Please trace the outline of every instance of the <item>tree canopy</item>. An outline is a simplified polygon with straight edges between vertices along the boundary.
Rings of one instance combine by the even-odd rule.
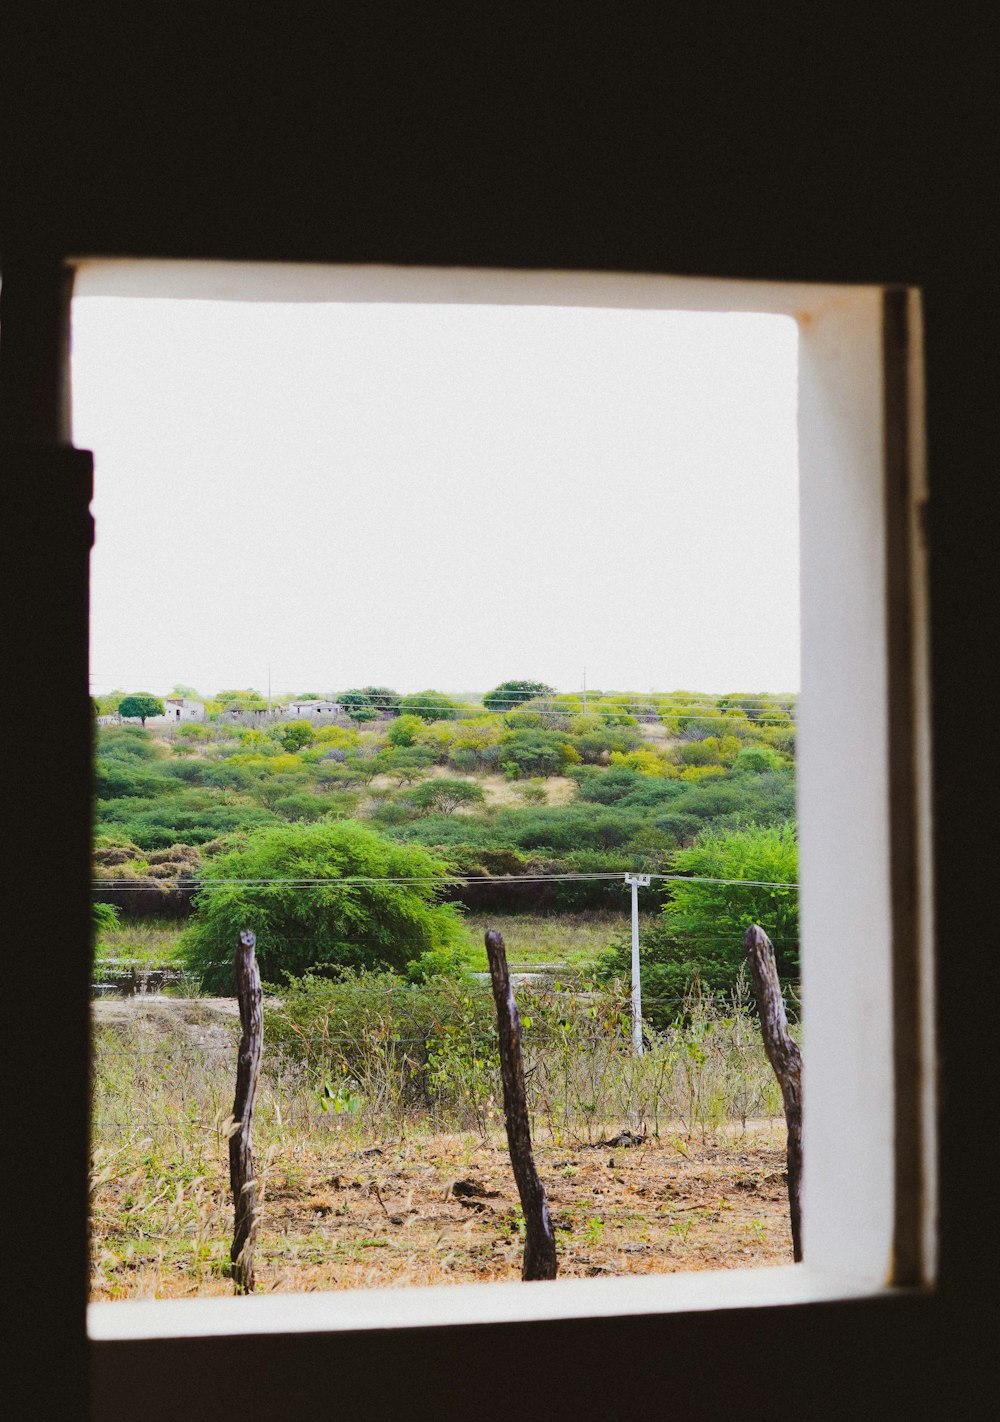
[[[793,825],[787,823],[769,827],[750,826],[732,831],[705,830],[692,846],[675,852],[672,869],[691,878],[672,882],[659,919],[640,938],[640,956],[644,1002],[649,998],[649,1019],[661,1026],[677,1013],[679,999],[694,980],[712,991],[731,992],[744,961],[743,936],[753,922],[764,928],[774,945],[779,973],[784,980],[797,980],[799,967],[798,932],[797,844]],[[602,958],[602,976],[628,975],[630,948],[624,940]]]
[[[485,695],[484,704],[490,711],[507,711],[520,704],[538,697],[554,695],[554,688],[538,681],[524,680],[508,680],[501,683]]]
[[[349,689],[338,694],[336,699],[346,715],[356,722],[362,722],[373,721],[379,718],[379,713],[367,689]]]
[[[484,793],[481,786],[472,781],[453,778],[439,778],[426,781],[408,794],[408,802],[422,813],[451,813],[461,807],[481,806],[484,801]]]
[[[237,689],[220,691],[211,699],[215,702],[226,707],[246,705],[256,707],[266,707],[267,703],[265,697],[257,690],[250,688],[241,690]]]
[[[241,928],[256,932],[258,959],[264,981],[279,982],[286,974],[336,976],[343,969],[387,969],[400,973],[415,970],[423,955],[447,953],[458,945],[461,932],[458,908],[440,902],[447,865],[420,847],[398,845],[354,821],[334,823],[296,824],[261,830],[249,836],[244,847],[221,854],[206,863],[203,888],[197,897],[193,926],[185,933],[184,952],[190,968],[199,974],[206,991],[231,993],[233,952]],[[360,878],[370,882],[343,882]]]
[[[316,738],[314,730],[309,721],[302,719],[297,719],[286,722],[278,728],[276,738],[286,752],[293,753],[313,744]]]
[[[142,692],[126,695],[118,704],[118,714],[125,718],[138,718],[144,727],[146,717],[164,715],[165,708],[163,700],[151,694]]]
[[[429,689],[421,692],[402,697],[399,703],[399,710],[402,715],[416,716],[427,722],[456,719],[460,708],[459,704],[439,692]]]

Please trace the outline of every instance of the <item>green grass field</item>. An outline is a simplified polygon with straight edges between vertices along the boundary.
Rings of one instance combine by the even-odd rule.
[[[479,971],[488,968],[483,936],[488,928],[495,928],[503,935],[510,965],[514,969],[564,968],[579,972],[592,966],[601,952],[630,931],[629,907],[626,901],[622,912],[590,911],[572,914],[494,914],[468,913],[464,920],[475,949],[474,967]],[[639,933],[650,917],[641,915]]]
[[[569,914],[499,914],[469,913],[463,918],[473,950],[472,968],[477,971],[488,970],[483,936],[490,926],[503,933],[510,966],[518,970],[565,970],[576,974],[590,968],[604,949],[630,931],[630,921],[627,902],[621,912],[591,911]],[[177,965],[182,925],[173,920],[147,920],[122,923],[118,928],[102,933],[97,949],[97,960],[115,959],[133,961],[145,967]],[[648,914],[640,919],[640,932],[651,919]]]
[[[116,929],[102,931],[94,954],[99,961],[105,959],[132,960],[144,966],[155,967],[174,965],[178,956],[181,925],[175,920],[148,919],[139,921],[122,921]]]

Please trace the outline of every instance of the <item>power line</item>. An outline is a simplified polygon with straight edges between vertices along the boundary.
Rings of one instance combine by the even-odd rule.
[[[112,890],[160,891],[165,888],[190,888],[200,892],[206,889],[266,887],[277,885],[290,888],[328,888],[414,884],[432,884],[444,887],[475,884],[493,887],[498,885],[558,882],[615,882],[632,870],[535,875],[466,876],[462,875],[378,877],[368,876],[347,876],[340,878],[291,878],[271,877],[254,879],[238,878],[229,879],[213,878],[185,881],[165,881],[152,885],[140,884],[127,878],[93,879],[92,888]],[[798,890],[799,884],[793,882],[732,879],[651,872],[650,877],[658,881]]]

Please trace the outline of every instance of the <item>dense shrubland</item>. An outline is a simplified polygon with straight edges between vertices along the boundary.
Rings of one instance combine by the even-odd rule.
[[[454,965],[463,934],[452,900],[481,910],[567,912],[624,906],[621,880],[553,880],[559,874],[620,874],[626,870],[795,884],[794,702],[792,698],[592,693],[586,699],[556,694],[541,683],[507,682],[473,705],[431,690],[407,697],[377,686],[338,694],[346,714],[319,724],[258,713],[267,705],[257,692],[223,692],[210,702],[207,722],[151,729],[129,724],[97,728],[95,876],[119,881],[107,898],[128,915],[182,913],[197,904],[186,950],[209,986],[239,916],[253,910],[270,976],[374,967],[422,978]],[[651,997],[676,998],[695,980],[717,991],[730,990],[738,968],[742,928],[756,917],[775,940],[784,977],[797,976],[795,888],[717,894],[707,884],[655,881],[643,894],[643,909],[662,909],[643,946]],[[306,862],[318,878],[354,874],[400,878],[399,865],[420,866],[431,892],[394,905],[327,889],[321,912],[303,900],[300,917],[273,901],[200,886],[225,878],[300,877]],[[628,967],[624,947],[601,958],[600,972],[608,982]],[[467,885],[447,884],[449,874],[469,877]]]

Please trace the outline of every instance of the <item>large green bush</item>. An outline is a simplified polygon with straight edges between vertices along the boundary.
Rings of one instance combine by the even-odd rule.
[[[344,969],[384,969],[405,974],[425,956],[446,954],[462,940],[458,908],[440,902],[447,866],[424,850],[395,844],[360,824],[346,821],[333,824],[293,825],[253,833],[244,848],[217,856],[206,868],[204,888],[196,900],[194,923],[185,936],[184,955],[207,991],[231,993],[233,952],[241,929],[250,928],[257,934],[257,954],[263,979],[278,983],[288,974],[334,976]],[[305,885],[268,880],[319,881]],[[373,882],[344,883],[359,877]]]
[[[426,722],[431,722],[456,719],[461,708],[459,703],[432,689],[428,690],[402,697],[399,702],[399,711],[401,715],[417,717]]]
[[[779,973],[784,981],[798,981],[798,929],[797,847],[793,825],[772,827],[751,826],[731,832],[705,831],[694,845],[674,855],[674,869],[691,879],[669,883],[669,897],[657,922],[644,931],[639,944],[645,1012],[657,1026],[671,1019],[677,1003],[696,982],[706,989],[728,993],[734,989],[744,958],[743,935],[752,922],[761,925],[774,942]],[[630,941],[626,938],[601,958],[599,973],[605,980],[630,974]]]
[[[500,744],[500,761],[506,771],[513,776],[555,775],[580,759],[568,735],[553,731],[529,729],[512,731]]]

